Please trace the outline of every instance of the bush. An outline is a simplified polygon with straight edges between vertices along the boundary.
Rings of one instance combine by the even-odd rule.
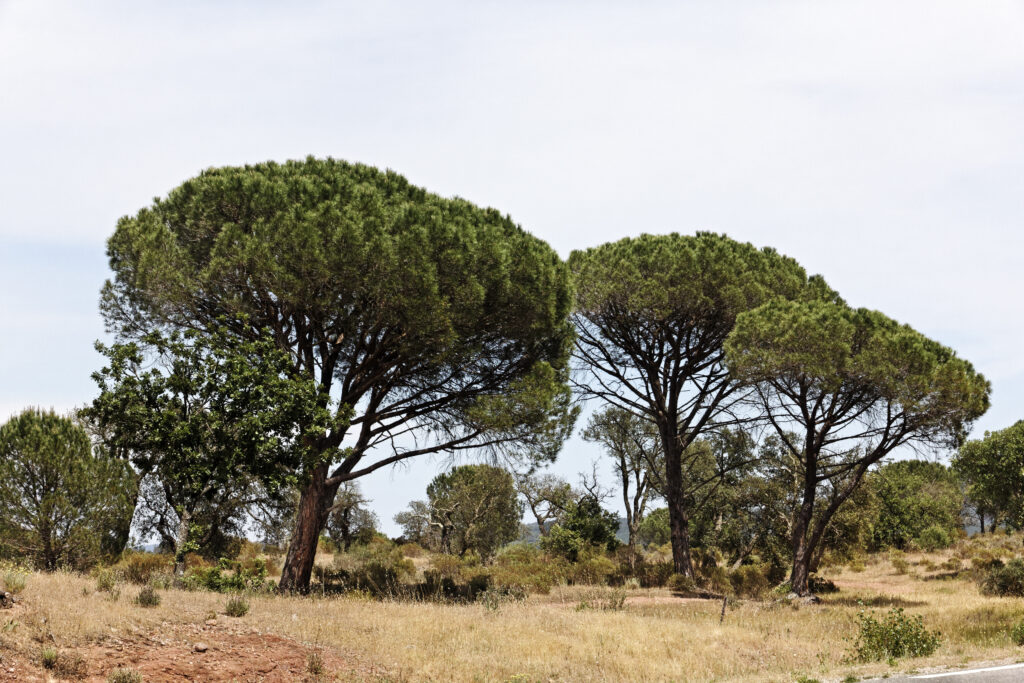
[[[579,559],[571,568],[571,572],[568,578],[575,584],[590,585],[607,585],[609,577],[615,574],[618,568],[614,561],[599,552],[584,552]]]
[[[143,675],[134,669],[118,667],[111,671],[107,679],[107,683],[143,683]]]
[[[1024,620],[1021,620],[1014,625],[1011,630],[1010,633],[1011,640],[1018,646],[1024,646]]]
[[[267,569],[265,560],[258,558],[245,561],[232,561],[222,557],[217,566],[206,568],[189,569],[183,580],[184,587],[191,590],[204,589],[216,592],[238,592],[242,591],[259,592],[264,591],[271,587],[271,582],[267,581]]]
[[[149,584],[155,575],[169,572],[172,568],[173,558],[169,555],[140,552],[129,552],[123,556],[116,566],[128,582],[139,585]]]
[[[42,648],[40,652],[40,663],[44,668],[52,670],[56,668],[57,663],[59,656],[59,651],[54,647],[48,646]]]
[[[27,581],[27,571],[12,568],[4,571],[2,577],[4,589],[8,592],[16,595],[25,589]]]
[[[890,551],[889,558],[892,565],[897,574],[904,575],[908,573],[910,564],[906,559],[902,551]]]
[[[753,599],[761,599],[769,592],[771,585],[763,567],[754,565],[746,565],[738,568],[729,575],[732,591],[738,596]]]
[[[637,567],[636,575],[643,587],[658,587],[665,586],[674,572],[674,564],[670,561],[660,561],[649,563],[645,562]]]
[[[577,561],[586,544],[581,535],[574,531],[555,524],[549,531],[547,536],[541,539],[540,544],[542,549],[552,554],[566,559],[571,562]]]
[[[859,631],[851,658],[863,662],[894,659],[906,656],[916,657],[932,655],[939,646],[941,641],[939,632],[929,632],[923,625],[923,621],[920,615],[911,617],[904,614],[903,608],[892,608],[880,622],[874,614],[863,611],[858,613]]]
[[[95,572],[96,586],[96,590],[99,592],[113,593],[115,591],[118,581],[117,575],[110,569],[100,569]]]
[[[145,586],[140,591],[135,600],[136,604],[142,607],[157,607],[161,602],[161,598],[159,594],[152,586]]]
[[[930,552],[949,547],[952,542],[950,535],[947,530],[937,525],[933,525],[923,530],[917,540],[917,543],[921,549]]]
[[[485,606],[485,608],[491,611],[495,611],[506,604],[525,601],[527,595],[525,590],[516,586],[500,586],[488,588],[477,594],[476,600]]]
[[[250,606],[247,600],[241,596],[233,596],[227,600],[225,607],[225,615],[232,617],[243,617],[249,612]]]
[[[536,593],[547,593],[555,584],[567,579],[571,567],[568,561],[561,557],[548,556],[536,547],[522,543],[507,545],[495,557],[489,569],[491,585],[509,587],[515,586]]]
[[[403,586],[415,573],[415,566],[411,560],[404,556],[400,548],[386,539],[376,538],[368,544],[353,547],[349,552],[335,555],[332,571],[324,574],[325,583],[338,582],[342,590],[365,590],[377,595],[393,595],[402,591]]]
[[[988,570],[981,582],[981,592],[986,595],[999,596],[1013,596],[1020,597],[1024,596],[1024,560],[1016,558],[1003,565],[1001,561],[996,560],[997,564],[993,563]]]
[[[695,590],[696,586],[693,580],[689,577],[680,573],[673,573],[670,577],[667,583],[668,588],[673,592],[686,593],[691,593]]]

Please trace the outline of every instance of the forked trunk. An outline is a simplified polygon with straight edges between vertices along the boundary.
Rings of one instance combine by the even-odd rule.
[[[310,480],[301,493],[294,529],[289,545],[279,585],[279,591],[285,593],[308,591],[320,535],[326,523],[328,512],[340,484],[327,485],[328,463],[322,463],[313,470]]]

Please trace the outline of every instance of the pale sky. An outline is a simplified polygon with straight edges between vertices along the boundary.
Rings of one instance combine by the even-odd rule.
[[[711,230],[777,249],[824,276],[852,305],[876,308],[958,350],[993,382],[993,406],[975,430],[998,429],[1024,417],[1024,317],[1020,297],[1024,284],[1024,3],[1003,1],[657,2],[174,2],[63,2],[0,0],[0,420],[33,404],[65,410],[88,402],[95,393],[89,374],[101,365],[91,343],[104,334],[96,300],[108,271],[103,247],[119,216],[131,214],[205,167],[325,155],[395,169],[420,187],[499,208],[566,256],[574,249],[645,232]],[[363,487],[388,532],[396,532],[390,517],[423,491],[441,463],[424,462],[364,479]],[[554,470],[573,479],[600,453],[577,439],[568,444]]]

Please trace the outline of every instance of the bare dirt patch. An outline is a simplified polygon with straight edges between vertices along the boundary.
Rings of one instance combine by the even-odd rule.
[[[85,659],[85,677],[77,679],[95,683],[104,683],[111,671],[119,667],[129,668],[139,672],[147,683],[186,681],[222,682],[227,681],[277,683],[304,681],[358,680],[382,675],[384,671],[342,655],[330,648],[311,647],[285,637],[229,628],[219,623],[215,626],[175,625],[148,634],[106,639],[99,643],[66,650]],[[23,653],[0,658],[0,680],[4,683],[18,681],[51,681],[55,676]],[[323,673],[318,679],[308,671],[309,655],[314,652],[318,654],[323,666]]]

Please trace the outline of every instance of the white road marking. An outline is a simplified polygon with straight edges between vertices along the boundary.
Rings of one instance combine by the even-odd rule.
[[[1024,668],[1024,663],[1013,664],[991,667],[952,672],[912,676],[913,679],[928,679],[954,676],[967,675],[986,672],[1000,671],[1020,668]]]

